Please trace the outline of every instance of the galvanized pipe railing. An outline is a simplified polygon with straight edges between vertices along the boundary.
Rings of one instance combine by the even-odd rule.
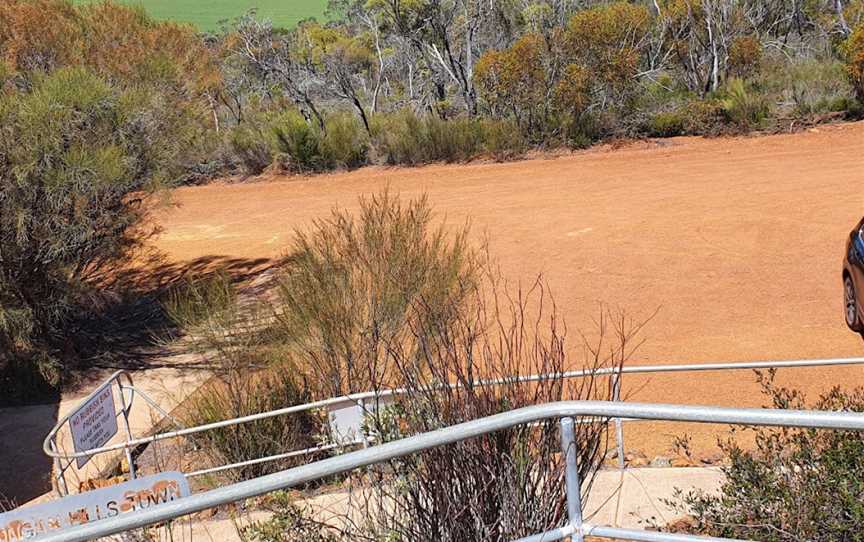
[[[479,380],[474,384],[478,386],[495,386],[528,383],[551,379],[565,379],[592,376],[612,376],[615,380],[613,387],[615,400],[620,400],[621,379],[624,374],[643,374],[763,369],[801,368],[860,365],[864,364],[864,357],[738,362],[720,362],[696,364],[641,365],[580,370],[546,374],[539,374]],[[52,443],[66,419],[61,419],[47,436],[43,444],[44,453],[57,461],[64,459],[70,461],[76,458],[90,456],[120,450],[129,450],[141,445],[163,440],[193,435],[199,433],[263,419],[320,409],[350,402],[361,404],[406,394],[407,390],[399,388],[351,394],[207,424],[138,438],[130,438],[123,442],[79,452],[65,452],[52,447]],[[279,460],[289,456],[304,455],[340,448],[334,444],[293,451],[262,458],[251,458],[246,461],[190,473],[197,475],[269,461]],[[623,421],[630,421],[616,416],[616,442],[619,468],[624,468]],[[119,371],[109,378],[119,380],[120,375],[130,378],[125,372]],[[135,391],[131,384],[120,388]],[[153,401],[142,395],[153,407]],[[449,387],[459,387],[456,383]]]
[[[718,540],[696,536],[664,534],[581,524],[581,491],[574,454],[570,453],[573,443],[571,430],[574,417],[624,418],[757,426],[796,427],[864,431],[864,415],[858,413],[755,409],[591,401],[567,401],[523,408],[348,453],[258,478],[218,488],[162,505],[57,532],[44,538],[44,542],[82,542],[163,522],[193,513],[273,492],[352,470],[517,426],[549,419],[563,419],[562,434],[567,469],[568,525],[522,540],[559,540],[569,536],[579,542],[588,534],[626,540],[642,540],[648,542],[678,542]]]

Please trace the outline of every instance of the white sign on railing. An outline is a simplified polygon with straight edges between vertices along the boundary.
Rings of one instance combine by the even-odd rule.
[[[111,385],[113,380],[109,380],[100,387],[87,402],[83,404],[70,416],[69,421],[75,452],[82,452],[102,446],[116,434],[118,429],[113,393]],[[90,460],[92,456],[76,457],[77,468],[81,468]]]
[[[25,540],[35,540],[43,535],[56,531],[161,505],[191,495],[186,477],[181,472],[165,472],[159,474],[133,480],[121,484],[70,496],[51,502],[17,509],[7,513],[0,514],[0,542],[15,542]]]

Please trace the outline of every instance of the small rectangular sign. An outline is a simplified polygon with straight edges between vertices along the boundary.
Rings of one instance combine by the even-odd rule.
[[[179,472],[165,472],[101,489],[69,496],[55,501],[17,509],[0,515],[0,542],[30,541],[52,532],[161,505],[190,495],[190,490],[185,476]]]
[[[69,418],[69,424],[72,436],[75,452],[80,452],[100,447],[109,441],[117,432],[117,415],[115,407],[111,380],[102,385],[92,397],[78,408]],[[90,460],[91,456],[76,458],[76,463],[79,470]]]

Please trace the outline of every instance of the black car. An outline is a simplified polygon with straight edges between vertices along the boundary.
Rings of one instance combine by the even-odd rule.
[[[864,304],[861,296],[864,291],[864,217],[850,233],[846,243],[846,248],[843,265],[844,309],[846,322],[849,328],[858,333],[864,332],[864,317],[862,317],[862,308]]]

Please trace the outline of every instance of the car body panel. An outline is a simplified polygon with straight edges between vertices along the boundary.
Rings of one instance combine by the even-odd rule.
[[[844,279],[847,274],[852,278],[855,291],[855,301],[859,322],[864,322],[864,314],[861,313],[864,306],[864,266],[864,218],[862,218],[852,230],[847,238],[843,263]],[[844,311],[846,309],[844,300]]]

